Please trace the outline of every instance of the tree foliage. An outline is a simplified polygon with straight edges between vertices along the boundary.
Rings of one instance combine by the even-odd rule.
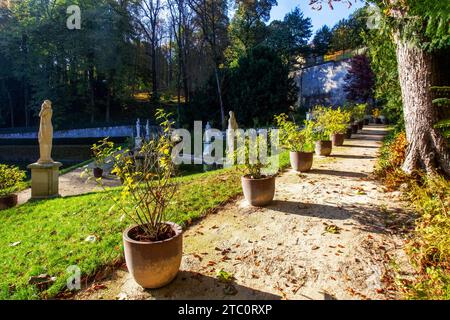
[[[259,46],[251,50],[247,55],[240,58],[236,67],[231,69],[226,80],[226,99],[228,108],[236,112],[238,122],[250,126],[255,125],[255,126],[268,124],[272,122],[274,113],[288,112],[289,108],[294,102],[290,91],[295,90],[293,82],[289,77],[289,70],[287,66],[275,52],[269,48],[263,46]]]
[[[347,99],[353,102],[360,103],[366,103],[371,100],[372,100],[375,81],[374,78],[374,74],[371,68],[369,60],[366,55],[357,55],[352,57],[350,61],[350,67],[347,75],[345,78],[346,83],[344,89],[347,95]]]
[[[327,53],[328,53],[331,48],[332,35],[333,35],[330,29],[327,25],[325,25],[317,31],[312,41],[314,53],[318,55],[323,55]]]

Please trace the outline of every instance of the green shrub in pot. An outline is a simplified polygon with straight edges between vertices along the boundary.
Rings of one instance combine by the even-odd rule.
[[[342,146],[344,142],[345,136],[350,122],[351,114],[350,112],[345,110],[339,107],[335,109],[331,109],[327,112],[329,113],[328,120],[329,131],[331,132],[331,138],[333,146]]]
[[[243,133],[237,130],[237,140],[238,144],[235,150],[228,151],[227,157],[229,162],[233,161],[242,172],[241,182],[244,196],[248,203],[253,206],[260,207],[267,205],[273,200],[275,192],[275,175],[264,171],[270,171],[271,164],[271,158],[267,154],[268,144],[264,136],[255,134],[254,139],[251,139],[248,134],[241,135]],[[263,162],[262,160],[265,156],[267,161]]]
[[[290,161],[293,169],[299,172],[305,172],[310,170],[313,162],[314,140],[314,125],[313,121],[304,121],[304,129],[301,129],[293,122],[289,120],[287,114],[281,114],[275,117],[275,121],[278,127],[281,146],[290,151]]]
[[[105,138],[96,143],[91,148],[94,158],[95,162],[95,166],[93,170],[94,177],[99,178],[103,177],[103,172],[107,159],[111,157],[114,151],[114,143],[108,140],[110,138]]]
[[[15,166],[11,166],[3,164],[0,164],[0,210],[9,208],[17,205],[17,195],[13,194],[15,192],[19,189],[20,185],[24,180],[26,176],[25,171],[21,170]]]
[[[174,215],[169,216],[167,209],[178,189],[178,185],[174,179],[176,175],[176,168],[172,158],[172,150],[175,144],[171,136],[171,130],[173,122],[168,119],[170,115],[161,110],[157,110],[157,119],[161,121],[162,133],[156,138],[150,141],[144,142],[139,154],[140,165],[136,165],[136,156],[130,156],[129,150],[114,149],[112,174],[117,175],[123,182],[123,187],[119,190],[119,195],[113,198],[117,210],[129,218],[135,224],[124,231],[123,236],[125,259],[129,270],[136,282],[144,288],[159,288],[171,282],[177,274],[181,263],[182,255],[182,228],[171,221],[178,220]],[[102,185],[102,178],[96,180]]]

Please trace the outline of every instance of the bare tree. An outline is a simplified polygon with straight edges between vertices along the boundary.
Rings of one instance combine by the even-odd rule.
[[[187,0],[191,9],[196,13],[199,25],[202,32],[202,37],[209,48],[209,52],[213,65],[214,73],[221,116],[221,125],[224,130],[226,127],[225,113],[222,96],[221,82],[219,72],[219,67],[222,61],[224,47],[227,42],[227,34],[226,30],[228,25],[227,10],[227,2],[223,0]]]
[[[177,56],[179,61],[178,66],[177,80],[178,98],[178,103],[180,106],[180,88],[183,87],[183,92],[186,104],[188,104],[190,100],[189,85],[189,79],[187,67],[188,61],[188,55],[190,39],[190,24],[191,18],[188,7],[185,0],[168,0],[169,11],[171,18],[171,25],[173,34],[177,47]]]
[[[137,28],[148,42],[150,46],[151,67],[152,77],[152,99],[158,99],[158,87],[159,83],[158,81],[157,58],[158,47],[160,44],[162,35],[161,28],[162,23],[161,14],[163,10],[163,5],[160,0],[133,0],[132,5],[134,12],[135,21]]]

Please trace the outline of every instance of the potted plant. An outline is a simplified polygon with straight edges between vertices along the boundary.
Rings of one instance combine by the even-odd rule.
[[[177,219],[176,213],[169,216],[168,208],[178,189],[178,185],[174,179],[176,167],[172,160],[172,150],[175,144],[170,135],[173,123],[169,120],[169,116],[161,110],[157,110],[157,119],[161,121],[162,133],[154,139],[143,143],[140,154],[143,158],[142,166],[137,167],[130,158],[129,151],[118,148],[114,155],[112,173],[120,177],[123,183],[118,196],[114,197],[115,206],[135,224],[123,231],[123,239],[125,260],[130,273],[138,284],[145,288],[158,288],[166,285],[172,281],[178,273],[182,258],[182,228],[171,219]],[[102,178],[96,180],[101,182]]]
[[[304,127],[301,131],[296,124],[288,120],[288,116],[286,114],[282,114],[274,117],[279,130],[279,136],[282,147],[290,151],[290,162],[293,169],[299,172],[306,172],[311,169],[313,162],[313,154],[314,148],[313,135],[314,125],[313,121],[304,121]]]
[[[364,121],[366,110],[366,104],[356,104],[351,108],[352,118],[356,121],[352,124],[357,127],[357,130],[362,130],[364,125]],[[353,132],[356,133],[358,132]]]
[[[375,124],[380,124],[382,123],[380,118],[381,114],[380,110],[377,108],[376,108],[372,110],[372,116],[374,120]]]
[[[351,125],[347,126],[347,127],[345,135],[345,139],[351,139],[352,133],[353,135],[353,130]]]
[[[17,195],[12,192],[16,192],[20,184],[24,180],[26,176],[25,172],[14,166],[9,166],[4,164],[0,164],[0,210],[8,209],[17,205],[18,199]]]
[[[329,122],[331,113],[330,112],[331,108],[327,108],[323,106],[316,106],[312,111],[315,121],[314,126],[315,148],[315,153],[320,156],[329,156],[332,151],[332,142],[330,139],[331,133]]]
[[[336,109],[330,109],[327,111],[328,115],[327,114],[328,123],[327,125],[331,134],[332,146],[341,146],[344,144],[345,136],[351,116],[350,112],[343,110],[340,107]]]
[[[243,137],[238,130],[237,137],[238,145],[235,150],[227,150],[227,159],[228,163],[238,164],[237,168],[241,170],[243,174],[241,178],[241,182],[244,196],[247,201],[251,206],[260,207],[266,206],[273,200],[275,193],[275,174],[270,171],[270,158],[263,154],[262,146],[266,146],[265,150],[267,150],[267,141],[264,141],[263,136],[259,135],[253,139],[244,135]]]
[[[105,138],[96,144],[91,147],[92,152],[94,156],[95,166],[93,169],[93,174],[95,178],[102,178],[104,170],[104,166],[106,163],[108,158],[110,158],[113,152],[114,148],[114,143],[108,140],[110,138]]]

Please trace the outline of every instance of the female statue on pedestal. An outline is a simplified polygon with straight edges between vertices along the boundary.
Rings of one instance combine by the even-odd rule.
[[[40,127],[38,136],[39,142],[40,153],[40,157],[38,161],[39,164],[53,163],[54,162],[51,156],[52,146],[53,132],[53,128],[51,120],[52,118],[52,104],[50,100],[45,100],[42,105],[41,110],[39,114],[40,118]]]

